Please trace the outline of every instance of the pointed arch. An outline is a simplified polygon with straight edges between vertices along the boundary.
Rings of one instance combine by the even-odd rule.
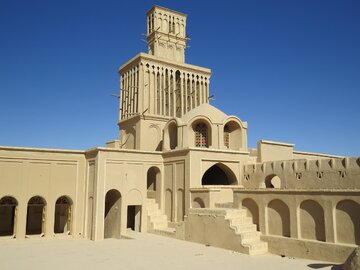
[[[217,163],[212,166],[203,174],[201,182],[202,182],[202,185],[237,185],[238,182],[236,176],[232,170],[229,167],[222,163]]]

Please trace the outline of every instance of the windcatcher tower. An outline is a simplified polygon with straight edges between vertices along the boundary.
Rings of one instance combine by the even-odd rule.
[[[212,70],[184,63],[187,37],[186,32],[186,15],[163,7],[154,6],[147,13],[147,37],[148,53],[141,53],[136,56],[120,67],[119,72],[121,77],[120,84],[120,109],[119,113],[120,143],[121,148],[158,151],[162,151],[162,139],[164,125],[172,118],[180,118],[191,110],[204,103],[208,103],[209,91],[209,81]]]

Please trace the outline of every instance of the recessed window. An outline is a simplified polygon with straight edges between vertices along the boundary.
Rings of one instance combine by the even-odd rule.
[[[208,147],[208,129],[205,123],[200,123],[196,125],[195,130],[195,146],[198,147]]]

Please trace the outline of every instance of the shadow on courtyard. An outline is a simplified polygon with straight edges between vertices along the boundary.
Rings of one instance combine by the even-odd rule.
[[[308,268],[309,267],[313,269],[319,269],[332,266],[331,269],[332,270],[342,270],[342,266],[340,263],[339,265],[333,264],[327,264],[319,263],[316,263],[312,264],[308,264]]]

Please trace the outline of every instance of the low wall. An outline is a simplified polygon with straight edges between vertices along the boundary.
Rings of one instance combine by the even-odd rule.
[[[240,208],[242,207],[248,209],[248,215],[252,217],[254,222],[258,227],[262,234],[262,239],[268,242],[269,246],[269,251],[276,254],[290,256],[320,260],[338,262],[344,262],[347,257],[357,245],[360,245],[360,190],[296,190],[274,189],[234,189],[234,208]]]

